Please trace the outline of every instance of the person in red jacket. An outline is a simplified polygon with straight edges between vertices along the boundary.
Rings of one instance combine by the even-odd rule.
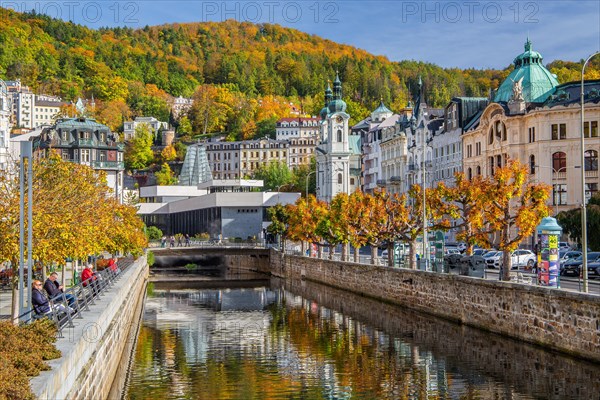
[[[94,273],[92,268],[94,267],[90,264],[89,265],[88,263],[82,272],[81,276],[81,280],[83,284],[83,286],[87,286],[89,282],[89,284],[93,285],[97,278]]]

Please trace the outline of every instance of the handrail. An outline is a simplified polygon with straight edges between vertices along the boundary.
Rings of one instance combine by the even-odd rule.
[[[89,306],[95,304],[94,300],[106,294],[121,276],[124,270],[133,264],[133,259],[121,259],[119,262],[119,268],[117,271],[107,268],[101,271],[95,272],[93,276],[66,289],[61,293],[54,297],[49,299],[50,311],[42,315],[36,313],[33,309],[18,317],[20,318],[30,313],[34,317],[29,321],[46,317],[53,321],[58,326],[58,337],[62,337],[62,330],[66,327],[74,327],[73,319],[81,319],[84,311],[90,311]]]

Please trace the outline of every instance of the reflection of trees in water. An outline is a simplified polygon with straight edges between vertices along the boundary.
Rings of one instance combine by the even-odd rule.
[[[418,349],[422,361],[413,356],[416,365],[424,364],[429,370],[429,386],[439,392],[456,393],[474,393],[481,398],[483,392],[486,399],[494,393],[501,395],[497,398],[529,398],[570,399],[597,398],[600,391],[600,366],[553,352],[546,351],[541,348],[479,330],[436,318],[311,282],[285,282],[286,288],[304,299],[318,299],[319,310],[339,310],[348,318],[362,322],[396,338],[395,350],[402,355],[401,348]],[[380,346],[386,342],[378,341]],[[310,304],[311,300],[302,300]]]
[[[217,399],[226,398],[253,399],[287,398],[310,399],[332,398],[397,399],[453,398],[470,399],[593,398],[600,384],[594,378],[600,368],[576,362],[570,358],[544,352],[540,349],[462,326],[414,313],[341,291],[305,282],[301,286],[289,288],[303,297],[282,291],[270,292],[278,301],[267,305],[267,311],[220,312],[211,307],[198,309],[198,302],[207,305],[214,301],[214,291],[199,291],[200,296],[184,296],[180,293],[171,293],[166,307],[156,308],[159,312],[188,315],[189,320],[142,327],[139,335],[128,399],[171,398]],[[265,323],[260,330],[247,335],[240,334],[244,321],[255,323],[258,319]]]

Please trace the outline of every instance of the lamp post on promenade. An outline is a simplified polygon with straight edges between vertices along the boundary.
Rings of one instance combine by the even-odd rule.
[[[315,174],[316,172],[316,170],[312,171],[310,171],[306,176],[306,189],[305,194],[307,200],[308,198],[308,194],[309,178],[311,174]]]
[[[582,232],[582,241],[581,239],[583,260],[582,268],[583,284],[582,291],[586,293],[588,292],[588,280],[587,257],[587,224],[585,191],[585,158],[584,135],[584,106],[585,102],[584,95],[584,77],[585,69],[588,63],[592,58],[600,53],[600,51],[597,51],[589,56],[585,61],[582,67],[581,78],[581,91],[580,95],[581,113],[580,139],[581,141],[581,177],[582,189],[581,187],[582,201],[581,226]]]

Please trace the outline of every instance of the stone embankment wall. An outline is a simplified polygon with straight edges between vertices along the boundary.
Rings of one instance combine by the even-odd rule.
[[[454,275],[341,262],[296,256],[284,256],[272,250],[270,271],[273,275],[286,278],[303,279],[321,283],[458,322],[572,354],[587,359],[600,362],[600,297],[591,295],[539,287],[517,283],[493,281]]]
[[[142,310],[148,274],[148,267],[145,256],[137,260],[123,272],[119,280],[85,312],[82,319],[75,319],[75,327],[63,329],[63,338],[58,339],[56,345],[62,354],[61,358],[49,361],[51,370],[45,371],[31,380],[32,391],[40,399],[108,399],[115,378],[122,362],[129,359],[128,355],[135,341]],[[127,352],[127,357],[122,356]]]

